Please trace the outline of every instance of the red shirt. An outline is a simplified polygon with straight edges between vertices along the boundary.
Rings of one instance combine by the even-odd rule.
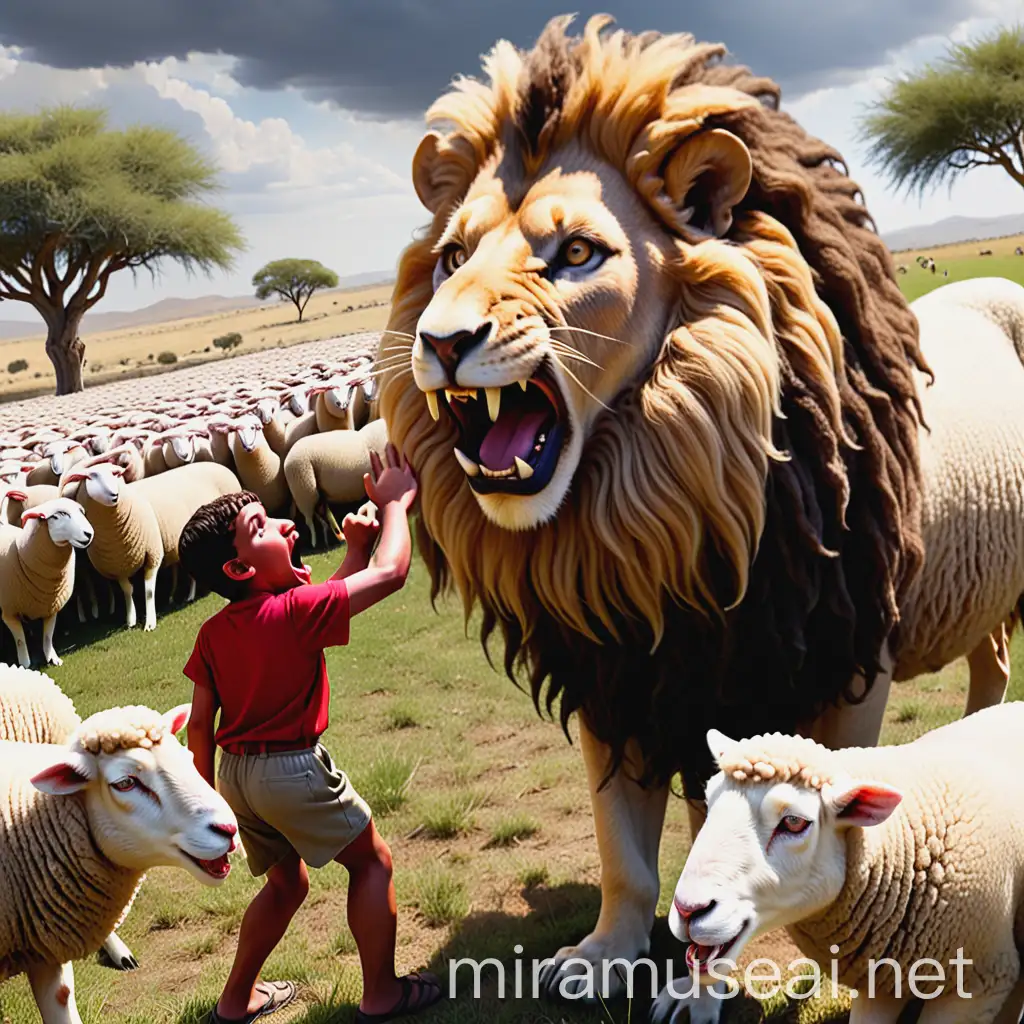
[[[323,649],[348,644],[350,619],[348,589],[344,580],[330,580],[319,584],[303,584],[278,594],[261,594],[228,604],[203,624],[183,673],[197,685],[214,689],[222,709],[215,740],[218,745],[246,742],[307,740],[312,743],[327,729],[330,694]]]

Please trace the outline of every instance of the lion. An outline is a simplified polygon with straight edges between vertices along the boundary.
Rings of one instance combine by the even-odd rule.
[[[726,48],[685,35],[627,34],[599,15],[570,37],[570,16],[553,19],[529,52],[500,40],[484,61],[487,82],[463,79],[433,104],[412,168],[414,188],[433,220],[401,256],[389,320],[378,354],[380,416],[419,477],[416,536],[437,596],[454,588],[469,615],[480,610],[482,645],[501,634],[506,673],[524,672],[538,710],[577,722],[601,859],[601,910],[592,933],[556,953],[543,983],[564,994],[588,979],[583,967],[647,952],[658,898],[658,852],[668,793],[678,773],[698,829],[704,781],[714,772],[705,738],[711,727],[736,735],[799,730],[830,746],[877,743],[891,683],[970,654],[973,708],[1002,700],[1008,677],[1005,628],[1024,589],[1024,534],[1024,476],[1024,371],[1014,338],[1024,339],[1024,290],[1005,282],[951,284],[910,308],[899,289],[892,260],[840,155],[781,111],[778,86],[724,60]],[[959,384],[972,374],[977,386],[964,398]],[[963,427],[973,439],[965,466]]]

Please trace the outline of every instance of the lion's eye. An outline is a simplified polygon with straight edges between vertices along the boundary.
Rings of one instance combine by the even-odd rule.
[[[466,251],[461,245],[452,244],[447,246],[442,254],[442,264],[446,274],[451,275],[467,261],[468,255]]]
[[[135,788],[137,784],[137,780],[132,776],[128,776],[111,783],[111,788],[120,792],[126,792]]]
[[[781,819],[779,826],[780,830],[791,834],[799,834],[807,830],[810,824],[808,820],[796,815],[787,815]]]
[[[570,241],[566,246],[564,250],[564,259],[566,264],[570,266],[580,266],[584,264],[591,258],[595,251],[594,246],[588,241],[582,238],[578,238]]]

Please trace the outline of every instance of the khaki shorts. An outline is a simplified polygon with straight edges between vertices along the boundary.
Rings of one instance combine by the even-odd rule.
[[[236,815],[240,837],[252,876],[260,876],[294,850],[311,868],[324,867],[362,833],[371,819],[370,809],[343,772],[335,766],[325,746],[318,744],[315,748],[279,753],[239,755],[222,751],[217,782],[218,789]]]

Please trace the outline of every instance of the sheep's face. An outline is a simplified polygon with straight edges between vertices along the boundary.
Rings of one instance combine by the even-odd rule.
[[[327,387],[321,391],[321,396],[328,413],[337,419],[349,420],[354,388],[349,385]]]
[[[263,426],[260,420],[255,416],[246,416],[235,423],[234,428],[238,441],[246,453],[253,453],[262,439]]]
[[[186,724],[191,707],[184,704],[162,716],[166,731],[160,740],[147,748],[142,746],[97,753],[87,752],[74,736],[67,748],[54,747],[55,759],[32,778],[33,786],[45,793],[60,797],[82,792],[92,830],[103,853],[114,863],[131,870],[146,871],[159,866],[181,867],[205,885],[221,884],[231,870],[228,855],[237,848],[237,820],[224,799],[200,776],[190,752],[174,737]]]
[[[77,482],[84,482],[87,496],[97,504],[106,507],[114,507],[119,499],[122,480],[126,472],[123,466],[108,462],[101,462],[90,466],[83,470],[75,469],[63,478],[62,486]]]
[[[43,521],[49,533],[50,539],[55,546],[62,547],[70,546],[80,550],[87,548],[93,541],[94,531],[86,516],[82,506],[68,498],[60,497],[43,503],[23,513],[22,522],[24,527],[34,520]]]
[[[259,400],[255,405],[254,410],[255,414],[264,426],[272,422],[277,414],[279,408],[277,399],[272,397],[266,397]]]
[[[707,820],[698,833],[676,887],[668,921],[671,932],[687,945],[686,962],[696,971],[706,973],[714,962],[733,967],[747,944],[758,935],[802,921],[829,906],[841,892],[846,876],[846,832],[850,827],[878,825],[887,819],[900,801],[900,794],[886,785],[856,780],[815,788],[798,781],[738,781],[719,771],[707,784]],[[713,730],[709,736],[713,753],[719,757],[731,742]]]
[[[191,463],[195,456],[195,446],[193,436],[188,433],[172,434],[164,440],[164,449],[163,453],[168,465],[182,465]]]

